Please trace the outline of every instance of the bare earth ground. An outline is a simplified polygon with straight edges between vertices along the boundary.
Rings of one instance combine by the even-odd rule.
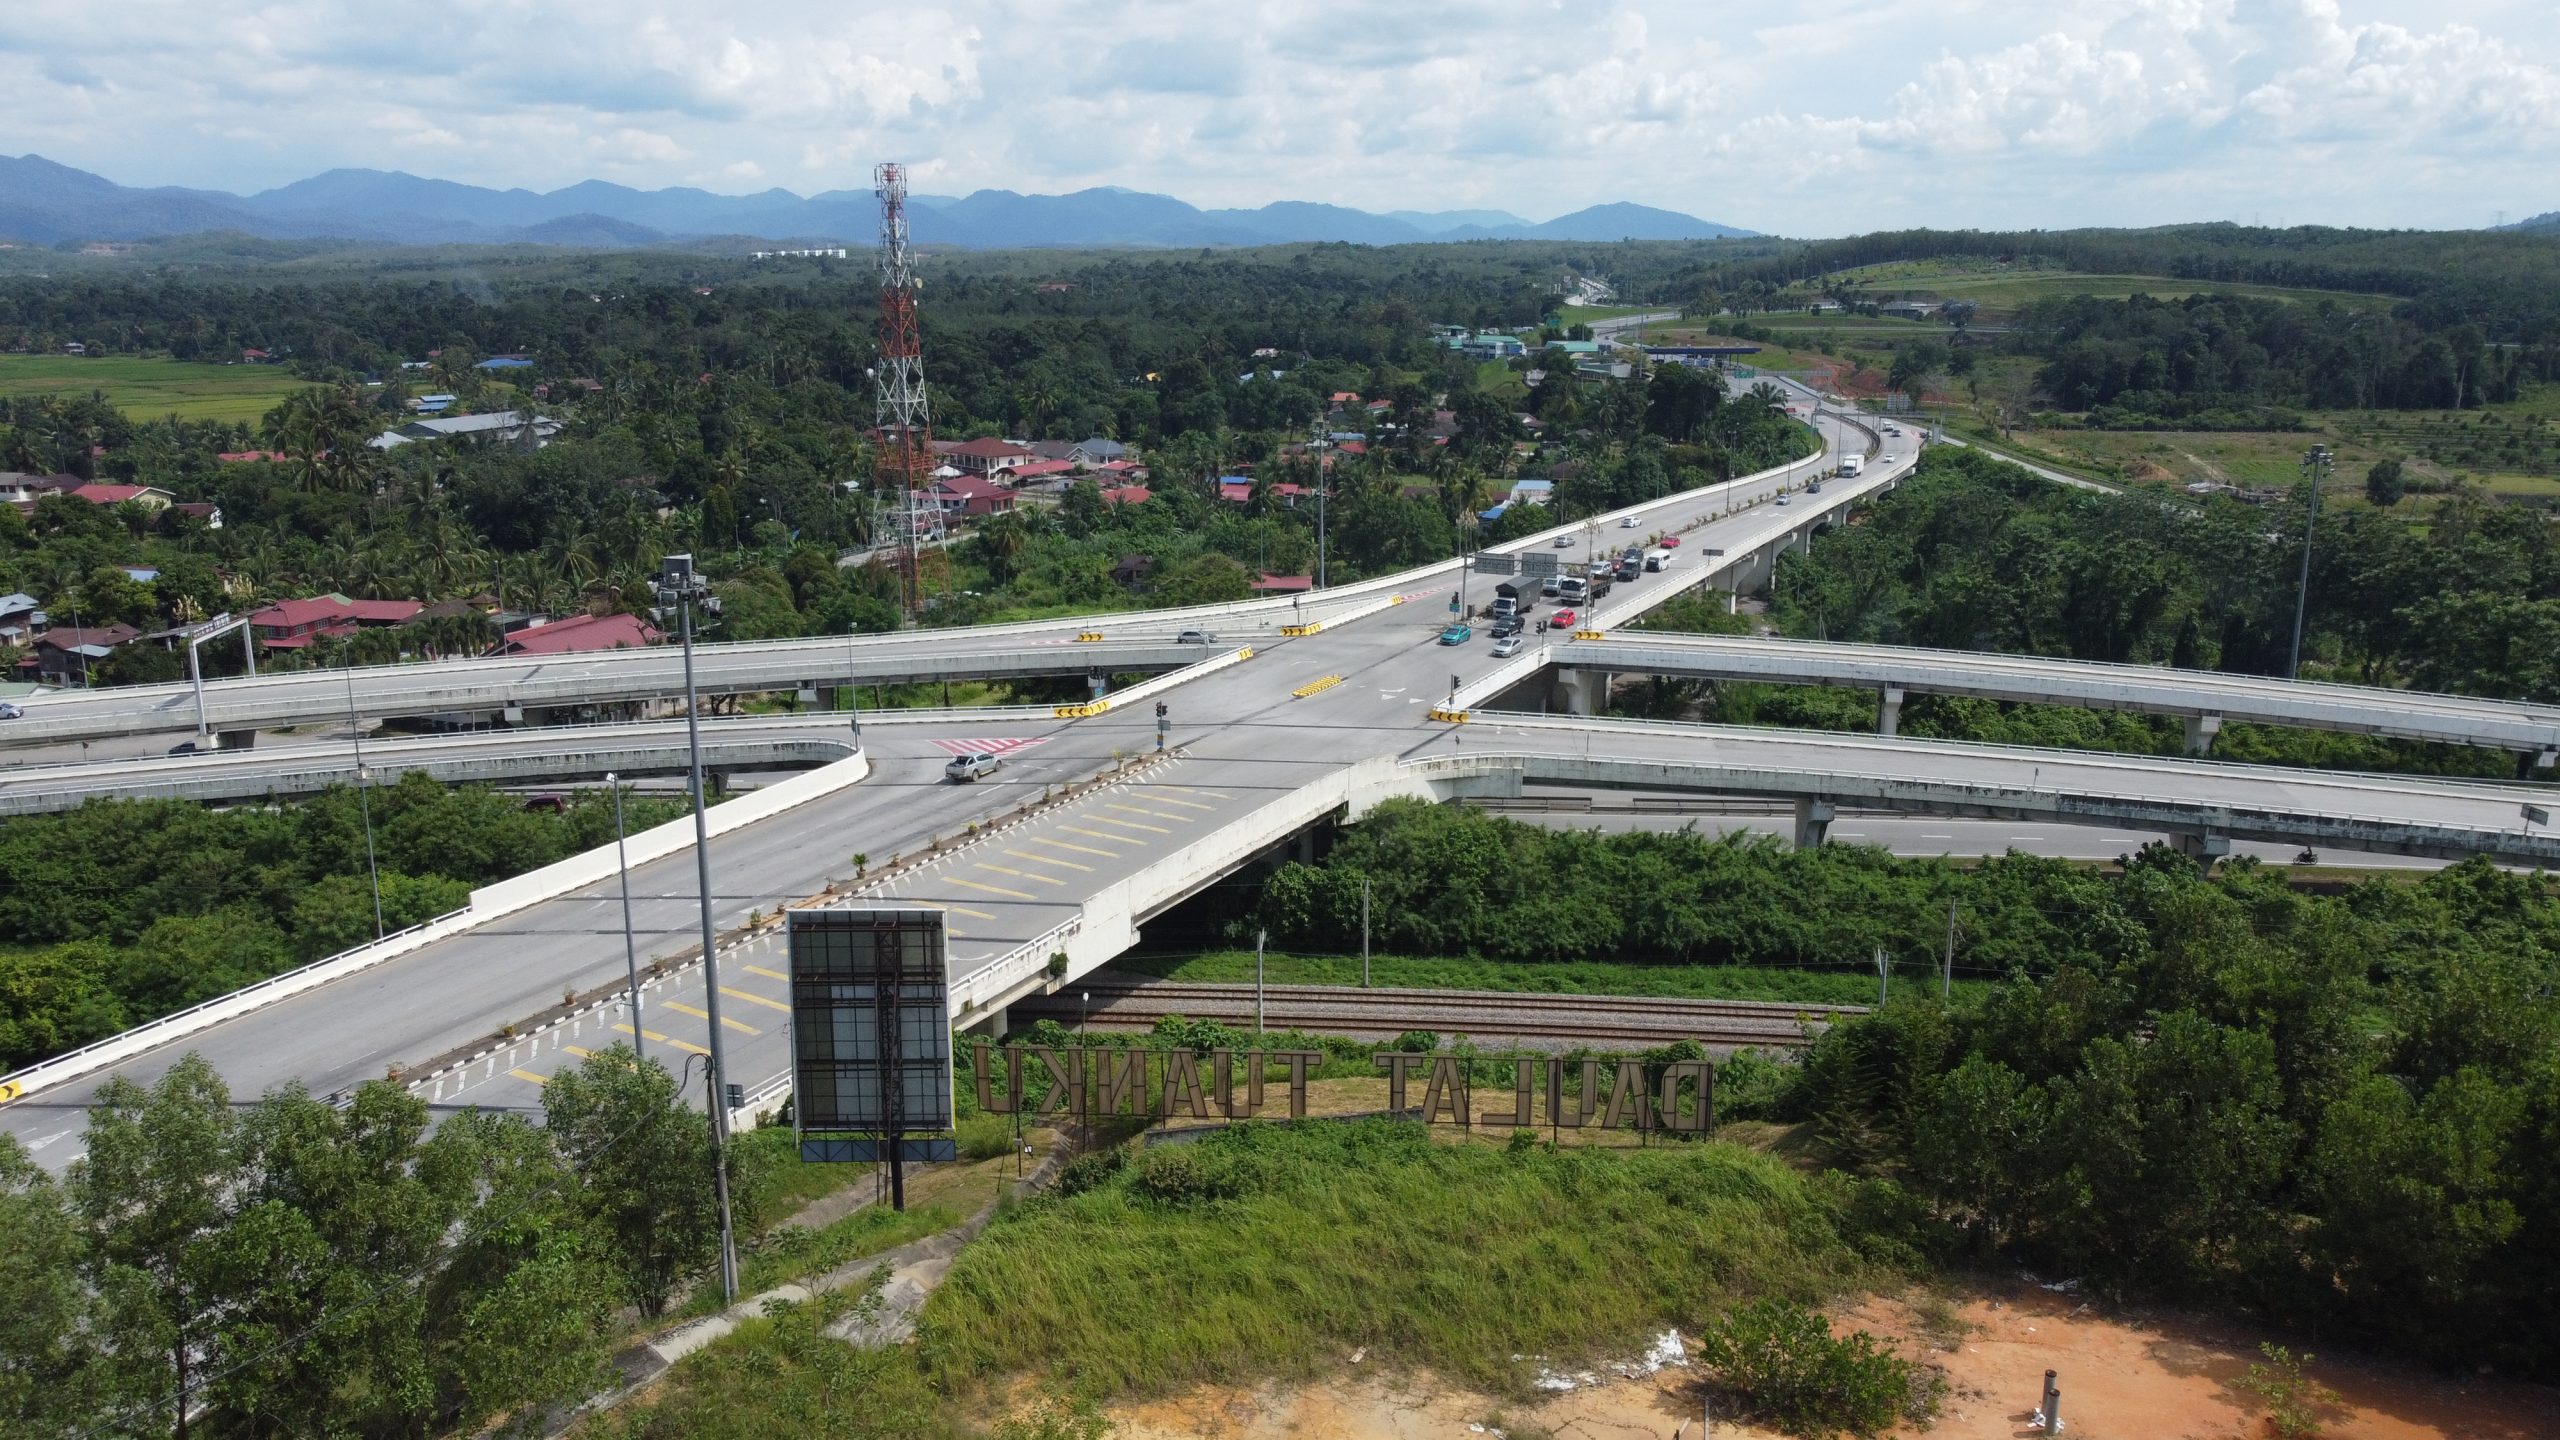
[[[1966,1334],[1900,1300],[1872,1299],[1839,1313],[1839,1321],[1902,1339],[1906,1351],[1944,1365],[1950,1390],[1935,1428],[1893,1432],[1958,1440],[2010,1440],[2038,1433],[2026,1425],[2047,1368],[2058,1370],[2067,1434],[2087,1440],[2232,1440],[2263,1435],[2254,1398],[2232,1387],[2257,1357],[2259,1334],[2235,1323],[2136,1311],[2115,1313],[2018,1281],[1977,1285],[1953,1309]],[[1110,1413],[1122,1440],[1378,1440],[1497,1434],[1563,1440],[1666,1440],[1687,1419],[1687,1436],[1696,1437],[1699,1395],[1693,1371],[1667,1368],[1650,1377],[1618,1379],[1532,1404],[1498,1401],[1419,1374],[1380,1374],[1372,1366],[1347,1364],[1334,1379],[1298,1387],[1201,1387],[1165,1400],[1117,1407]],[[2517,1440],[2560,1435],[2560,1390],[2495,1379],[2451,1380],[2425,1370],[2325,1353],[2309,1372],[2343,1396],[2325,1415],[2325,1434],[2344,1440]],[[1775,1433],[1718,1418],[1713,1433],[1729,1440],[1763,1440]]]

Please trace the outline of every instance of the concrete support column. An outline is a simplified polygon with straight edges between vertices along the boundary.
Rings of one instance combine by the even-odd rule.
[[[1293,857],[1299,864],[1312,865],[1316,859],[1314,831],[1310,828],[1299,832],[1293,839]]]
[[[1598,713],[1597,696],[1605,691],[1606,675],[1586,670],[1561,671],[1556,684],[1556,706],[1565,713],[1583,716],[1592,716]]]
[[[2543,748],[2531,761],[2533,768],[2548,769],[2560,764],[2560,747]]]
[[[1894,736],[1898,734],[1899,715],[1906,692],[1899,687],[1886,687],[1881,690],[1877,726],[1878,734],[1882,736]]]
[[[2208,832],[2197,834],[2179,834],[2172,837],[2172,841],[2179,853],[2197,861],[2200,867],[2209,870],[2218,861],[2228,856],[2231,842],[2227,836]]]
[[[2197,755],[2208,754],[2224,720],[2219,714],[2208,714],[2184,717],[2184,746],[2187,753]]]
[[[982,1011],[979,1017],[980,1026],[988,1036],[1000,1040],[1010,1029],[1010,1006],[996,1006]]]
[[[216,748],[223,750],[244,750],[253,748],[258,732],[253,729],[219,731],[216,735]]]
[[[1794,806],[1795,825],[1794,842],[1798,848],[1818,847],[1827,842],[1827,827],[1835,816],[1835,808],[1831,801],[1817,799],[1798,799]]]

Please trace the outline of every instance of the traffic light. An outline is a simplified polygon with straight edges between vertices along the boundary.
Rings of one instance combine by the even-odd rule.
[[[1165,719],[1168,715],[1168,707],[1165,702],[1157,701],[1154,707],[1155,716],[1159,719]]]

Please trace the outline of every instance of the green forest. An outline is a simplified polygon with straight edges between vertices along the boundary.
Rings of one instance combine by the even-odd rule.
[[[2471,862],[2413,881],[2375,879],[2334,894],[2305,894],[2247,860],[2203,872],[2173,851],[2146,848],[2114,875],[2016,853],[1964,868],[1840,844],[1795,851],[1765,839],[1561,832],[1426,804],[1390,804],[1350,829],[1321,864],[1282,866],[1249,919],[1280,944],[1322,949],[1356,929],[1363,882],[1371,886],[1382,946],[1517,962],[1569,959],[1838,966],[1881,946],[1905,971],[1884,1011],[1825,1033],[1800,1067],[1770,1067],[1719,1091],[1723,1119],[1769,1118],[1808,1126],[1839,1167],[1898,1187],[1903,1241],[1947,1264],[2013,1258],[2120,1293],[2238,1305],[2262,1316],[2444,1360],[2560,1375],[2552,1302],[2560,1281],[2546,1237],[2560,1221],[2560,1189],[2546,1160],[2560,1142],[2560,901],[2547,880]],[[1934,981],[1953,908],[1956,970],[1998,982],[1944,1005]]]

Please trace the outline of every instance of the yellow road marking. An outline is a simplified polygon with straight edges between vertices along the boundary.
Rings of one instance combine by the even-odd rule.
[[[743,967],[749,972],[767,978],[787,982],[789,978],[786,974],[763,967],[750,964]]]
[[[638,1032],[641,1037],[653,1042],[669,1045],[692,1054],[709,1055],[707,1048],[653,1031],[644,1030]],[[617,1024],[612,1028],[626,1036],[635,1033],[629,1025]]]
[[[1218,807],[1198,802],[1183,800],[1168,796],[1149,793],[1146,797],[1157,803],[1166,803],[1206,812],[1214,812]]]
[[[976,868],[1058,886],[1063,886],[1065,882],[1056,878],[987,862],[974,862]]]
[[[1137,837],[1095,831],[1076,826],[1063,826],[1067,830],[1094,838],[1111,840],[1117,843],[1145,846],[1149,842]],[[1109,823],[1106,817],[1096,817],[1098,823]]]
[[[511,1067],[509,1074],[513,1077],[539,1085],[547,1085],[549,1077],[520,1068]]]
[[[1038,855],[1016,849],[1007,848],[1003,853],[1037,864],[1062,866],[1090,872],[1094,867],[1061,858]]]
[[[681,1002],[666,1000],[659,1003],[665,1008],[706,1020],[710,1018],[708,1011]],[[757,1028],[728,1017],[722,1017],[721,1023],[729,1028],[751,1035],[759,1035],[764,1032]]]
[[[582,1047],[571,1045],[561,1047],[568,1053],[581,1059],[592,1058],[592,1052]]]
[[[1111,817],[1095,816],[1095,823],[1108,823],[1165,835],[1173,833],[1167,828]],[[1132,808],[1115,805],[1109,808],[1129,810]],[[1157,813],[1143,810],[1132,810],[1132,813]],[[1168,815],[1158,818],[1173,818]]]
[[[1108,858],[1120,858],[1117,852],[1108,851],[1042,836],[1025,837],[1025,843],[1036,843]]]
[[[1180,785],[1164,784],[1161,788],[1177,790],[1187,794],[1204,795],[1217,799],[1232,799],[1233,797],[1224,793]]]
[[[946,904],[943,908],[954,913],[958,913],[980,919],[992,920],[998,917],[990,913],[953,904]]]
[[[1037,898],[1029,893],[981,883],[958,877],[951,877],[949,882],[979,891],[1026,900],[1032,900]]]
[[[743,1001],[787,1013],[791,1010],[790,1005],[763,996],[726,986],[721,986],[721,993]]]
[[[1157,818],[1171,820],[1180,823],[1192,823],[1197,817],[1143,807],[1113,804],[1111,808],[1120,809],[1135,814],[1147,814]]]

